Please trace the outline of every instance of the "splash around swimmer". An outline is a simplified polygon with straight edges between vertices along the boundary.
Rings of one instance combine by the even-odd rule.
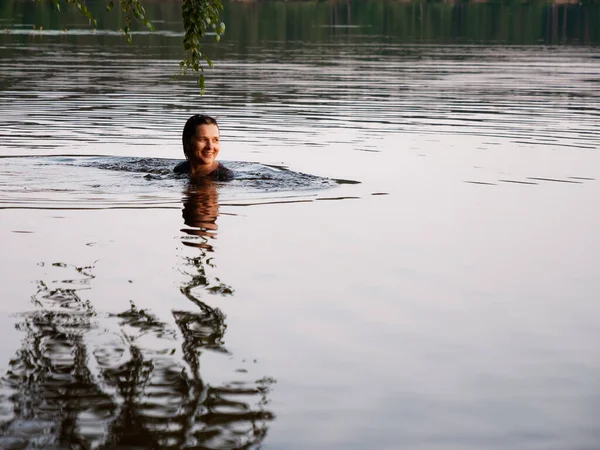
[[[176,165],[173,171],[178,174],[188,174],[191,179],[208,179],[216,181],[228,181],[233,179],[234,175],[233,171],[227,168],[216,160],[220,150],[220,131],[216,120],[211,116],[197,114],[190,117],[185,124],[182,135],[182,139],[183,149],[186,160]]]

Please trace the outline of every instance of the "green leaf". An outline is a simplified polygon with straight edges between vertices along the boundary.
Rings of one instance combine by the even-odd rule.
[[[110,0],[107,5],[106,8],[107,11],[111,11],[113,9],[114,5],[114,1],[112,0]]]
[[[203,74],[202,73],[199,77],[197,84],[200,89],[200,95],[203,95],[205,91],[205,79]]]

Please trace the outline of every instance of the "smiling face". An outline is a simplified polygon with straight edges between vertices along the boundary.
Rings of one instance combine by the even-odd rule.
[[[220,135],[218,126],[213,124],[202,124],[195,127],[195,132],[188,141],[186,148],[186,156],[190,163],[191,172],[211,170],[217,166],[216,160],[220,149]]]

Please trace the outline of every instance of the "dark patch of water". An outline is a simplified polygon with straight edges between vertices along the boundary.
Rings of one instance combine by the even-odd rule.
[[[261,189],[267,191],[286,191],[300,189],[319,189],[332,187],[338,184],[357,183],[349,180],[335,180],[304,173],[291,171],[286,166],[267,165],[251,162],[227,161],[223,165],[234,171],[235,176],[230,185]],[[187,179],[187,175],[178,175],[173,172],[173,167],[181,160],[156,158],[122,157],[102,157],[98,158],[73,158],[58,160],[58,162],[113,171],[119,171],[150,174],[151,175],[161,175],[161,177],[146,178],[151,180],[166,179]]]

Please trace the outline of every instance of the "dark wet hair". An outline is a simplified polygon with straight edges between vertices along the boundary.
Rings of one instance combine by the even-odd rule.
[[[187,156],[186,148],[186,144],[190,141],[192,137],[196,132],[196,128],[201,125],[214,125],[218,126],[216,119],[207,115],[197,114],[190,117],[187,121],[184,127],[182,135],[182,141],[184,154]]]

